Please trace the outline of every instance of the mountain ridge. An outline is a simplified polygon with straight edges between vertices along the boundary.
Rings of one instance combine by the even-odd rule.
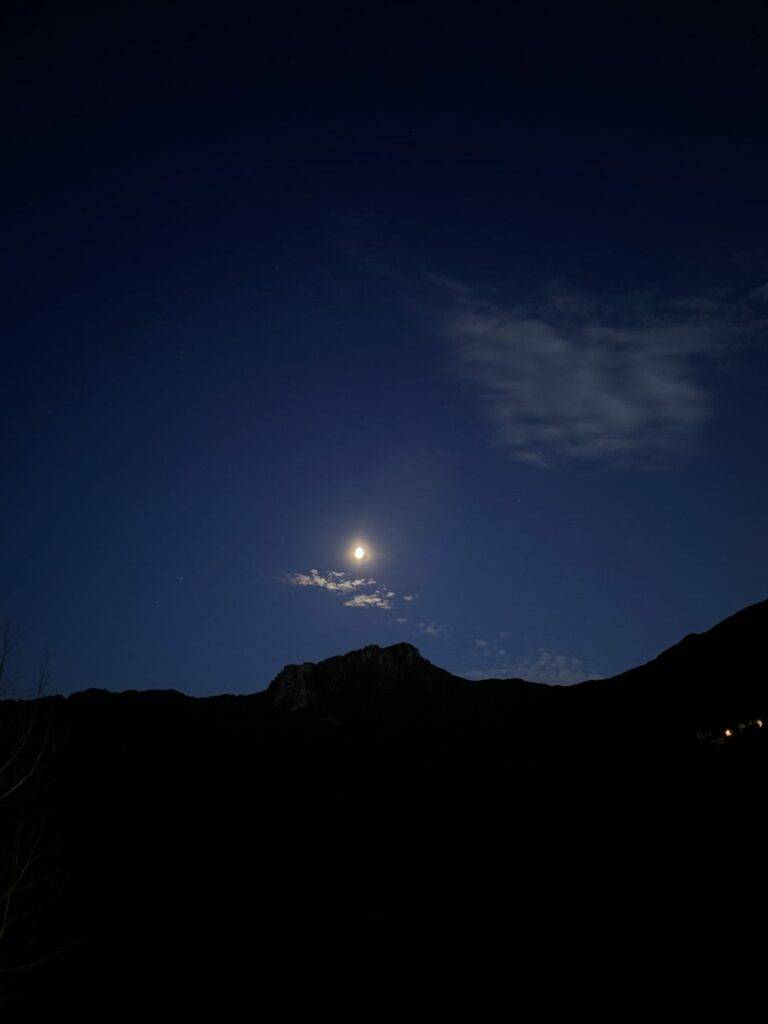
[[[765,715],[768,710],[765,688],[759,670],[763,640],[768,633],[768,599],[737,611],[701,633],[690,633],[646,662],[615,675],[566,685],[544,683],[518,678],[466,679],[430,662],[412,643],[402,641],[384,647],[374,644],[318,661],[286,664],[264,689],[244,694],[222,694],[194,697],[174,689],[113,691],[94,687],[65,696],[43,697],[43,701],[77,706],[112,704],[170,710],[189,702],[218,708],[217,719],[235,707],[254,715],[287,719],[323,719],[340,723],[378,724],[434,721],[475,724],[498,715],[536,714],[539,710],[575,720],[615,725],[635,720],[639,728],[659,727],[692,730],[717,728],[729,720]]]
[[[645,719],[650,714],[667,714],[672,722],[700,726],[719,716],[756,714],[765,702],[763,688],[751,670],[758,655],[763,636],[768,635],[768,599],[739,610],[703,632],[689,634],[647,662],[605,679],[590,679],[566,686],[515,678],[490,678],[470,681],[434,665],[409,642],[383,647],[373,645],[320,661],[286,666],[268,685],[265,698],[272,708],[295,713],[333,715],[341,701],[361,712],[367,695],[375,705],[369,709],[371,715],[382,709],[382,683],[386,678],[392,686],[390,696],[414,702],[414,694],[403,687],[405,676],[422,700],[454,699],[507,689],[506,697],[519,696],[526,690],[526,698],[547,700],[550,709],[555,705],[544,694],[562,694],[571,709],[580,701],[593,710],[597,696],[605,701],[609,718],[627,702],[626,715],[635,710]]]
[[[372,645],[328,659],[285,666],[262,692],[194,698],[177,691],[83,691],[70,695],[0,703],[6,737],[14,720],[34,730],[33,752],[45,751],[25,811],[37,825],[57,895],[46,904],[31,888],[25,909],[43,956],[72,939],[70,959],[61,960],[62,984],[79,970],[87,986],[104,963],[135,963],[136,950],[155,940],[159,957],[236,936],[285,925],[292,933],[303,922],[492,918],[502,922],[668,918],[690,921],[712,913],[733,914],[734,878],[745,891],[758,890],[763,878],[762,801],[768,738],[764,674],[754,668],[768,630],[768,600],[682,641],[645,664],[614,677],[567,686],[499,679],[469,681],[430,663],[412,644]]]

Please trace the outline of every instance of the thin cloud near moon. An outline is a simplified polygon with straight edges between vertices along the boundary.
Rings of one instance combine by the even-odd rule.
[[[317,587],[328,591],[344,594],[366,587],[376,585],[375,579],[353,578],[343,571],[329,571],[321,574],[317,569],[310,569],[309,573],[288,573],[284,578],[290,585],[305,587]]]
[[[392,607],[392,601],[396,596],[395,592],[384,586],[378,585],[375,579],[363,577],[355,578],[342,571],[329,571],[322,573],[316,569],[312,569],[307,573],[287,573],[283,578],[289,585],[303,587],[315,587],[349,598],[343,602],[346,607],[359,608],[377,608],[389,611]]]
[[[369,577],[355,577],[345,571],[333,570],[322,572],[314,568],[306,572],[294,572],[283,575],[282,580],[289,585],[299,587],[314,587],[344,598],[343,605],[350,608],[364,608],[388,611],[398,608],[397,593]],[[413,634],[438,639],[446,638],[452,631],[448,625],[426,621],[415,624]],[[411,593],[402,595],[400,601],[406,603],[414,601],[418,595]],[[403,617],[388,620],[392,624],[402,625],[408,620]],[[369,556],[369,549],[364,549],[362,558]]]

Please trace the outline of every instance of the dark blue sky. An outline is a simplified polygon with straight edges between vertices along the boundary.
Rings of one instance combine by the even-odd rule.
[[[287,662],[318,659],[371,643],[415,642],[432,661],[469,676],[504,674],[561,682],[621,671],[766,594],[768,254],[766,238],[768,12],[764,4],[698,5],[695,20],[660,6],[467,5],[459,12],[418,4],[282,6],[279,16],[252,5],[136,4],[6,6],[2,90],[7,151],[2,171],[4,316],[0,403],[4,484],[0,512],[0,614],[23,628],[29,657],[49,648],[55,689],[175,687],[193,694],[260,689]],[[364,567],[350,566],[346,549],[359,537],[372,553]]]

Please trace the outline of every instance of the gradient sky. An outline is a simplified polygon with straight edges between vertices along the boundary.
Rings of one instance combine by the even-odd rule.
[[[694,19],[661,5],[478,4],[281,5],[281,14],[221,4],[7,4],[2,13],[4,323],[0,375],[3,485],[0,512],[0,614],[23,629],[28,661],[48,647],[55,689],[172,687],[194,694],[259,690],[288,662],[316,660],[371,643],[414,642],[428,659],[465,676],[512,675],[559,683],[622,671],[766,595],[768,254],[766,239],[768,10],[761,3],[697,4]],[[348,563],[347,548],[360,537],[373,555],[359,570]]]

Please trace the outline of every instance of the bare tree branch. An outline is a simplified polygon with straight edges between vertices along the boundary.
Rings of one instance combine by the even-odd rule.
[[[53,955],[41,940],[37,924],[49,901],[57,882],[56,845],[43,810],[50,773],[45,770],[61,744],[53,735],[50,713],[43,713],[43,697],[49,685],[50,673],[47,653],[38,665],[34,695],[27,699],[18,698],[20,675],[16,665],[22,650],[20,634],[8,621],[0,621],[0,1002],[10,979]]]

